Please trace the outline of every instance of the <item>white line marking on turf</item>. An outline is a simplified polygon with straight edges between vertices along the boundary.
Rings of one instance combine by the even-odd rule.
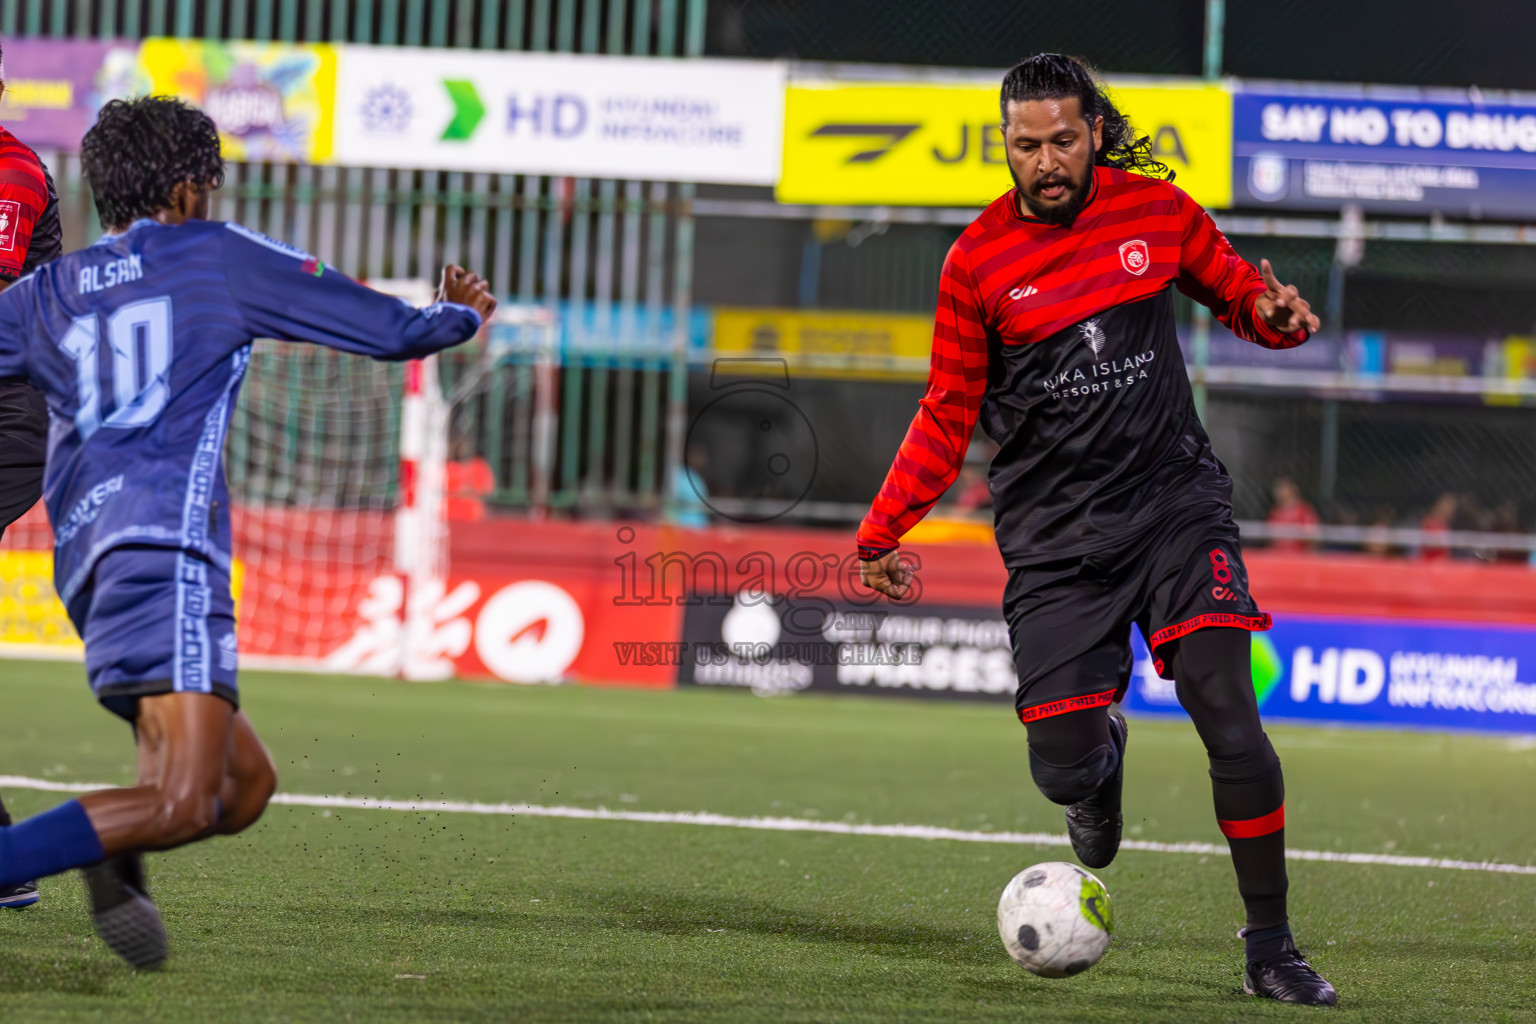
[[[706,812],[649,812],[522,804],[416,800],[276,793],[271,803],[290,806],[426,813],[457,813],[497,816],[518,816],[718,827],[768,831],[820,833],[1014,845],[1070,846],[1064,834],[972,831],[920,825],[879,825],[774,817],[738,817]],[[1536,876],[1536,866],[1505,863],[1385,854],[1286,849],[1286,857],[1293,860],[1473,871]],[[1229,855],[1227,846],[1202,842],[1173,843],[1130,839],[1121,842],[1121,849],[1146,852],[1212,855]],[[26,777],[0,775],[0,788],[72,793],[112,788],[109,784],[57,782]]]

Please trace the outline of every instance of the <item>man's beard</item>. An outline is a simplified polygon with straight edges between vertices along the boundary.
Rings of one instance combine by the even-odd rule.
[[[1024,187],[1010,164],[1009,171],[1018,192],[1030,214],[1043,222],[1054,225],[1071,225],[1086,203],[1092,186],[1094,166],[1091,158],[1089,164],[1080,182],[1073,187],[1065,200],[1048,206],[1037,205],[1029,190]]]

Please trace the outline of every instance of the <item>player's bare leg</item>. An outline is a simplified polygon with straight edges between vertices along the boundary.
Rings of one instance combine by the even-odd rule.
[[[183,692],[141,698],[135,724],[139,755],[140,779],[136,786],[93,792],[79,798],[108,858],[124,853],[171,849],[211,833],[219,818],[219,802],[233,741],[235,708],[227,701],[211,694]]]
[[[233,718],[233,732],[230,753],[220,793],[220,815],[213,829],[218,835],[234,835],[253,825],[266,809],[277,783],[276,769],[270,755],[245,714],[237,711]]]
[[[182,693],[142,699],[136,724],[139,747],[139,784],[133,787],[90,794],[81,801],[97,830],[109,859],[84,870],[98,932],[108,946],[136,968],[157,967],[167,956],[168,944],[159,915],[148,895],[141,855],[142,850],[166,849],[214,834],[235,834],[259,819],[275,787],[276,774],[270,758],[246,717],[222,699],[211,695]]]

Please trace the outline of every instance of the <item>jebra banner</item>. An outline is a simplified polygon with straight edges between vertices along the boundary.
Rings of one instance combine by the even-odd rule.
[[[872,82],[795,80],[788,90],[784,120],[784,171],[775,196],[784,203],[985,206],[1012,187],[998,111],[1000,72],[989,82]],[[1149,137],[1153,156],[1176,172],[1176,183],[1203,206],[1227,207],[1231,194],[1231,97],[1222,87],[1198,82],[1110,82],[1112,95],[1138,131]]]
[[[1402,620],[1345,620],[1282,615],[1269,632],[1252,634],[1253,682],[1264,717],[1438,729],[1447,728],[1536,734],[1536,628],[1495,627]],[[1126,702],[1131,711],[1182,713],[1171,682],[1158,677],[1138,636],[1133,680]]]
[[[771,185],[778,180],[782,135],[785,65],[767,62],[490,52],[389,47],[341,46],[334,162],[345,165],[426,168],[634,179]]]

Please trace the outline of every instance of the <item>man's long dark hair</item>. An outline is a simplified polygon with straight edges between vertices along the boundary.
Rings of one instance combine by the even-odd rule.
[[[1174,171],[1152,156],[1152,142],[1146,135],[1136,132],[1127,119],[1115,106],[1087,63],[1080,58],[1044,52],[1022,61],[1008,71],[1002,82],[1000,100],[1002,123],[1007,124],[1009,102],[1077,97],[1082,112],[1091,126],[1096,117],[1103,117],[1102,144],[1095,154],[1095,163],[1158,178],[1174,179]]]
[[[170,206],[175,187],[187,181],[198,187],[219,188],[225,174],[217,129],[205,113],[171,96],[150,96],[129,100],[113,100],[103,107],[95,125],[84,135],[81,152],[82,170],[91,187],[101,222],[108,228],[121,228]]]

